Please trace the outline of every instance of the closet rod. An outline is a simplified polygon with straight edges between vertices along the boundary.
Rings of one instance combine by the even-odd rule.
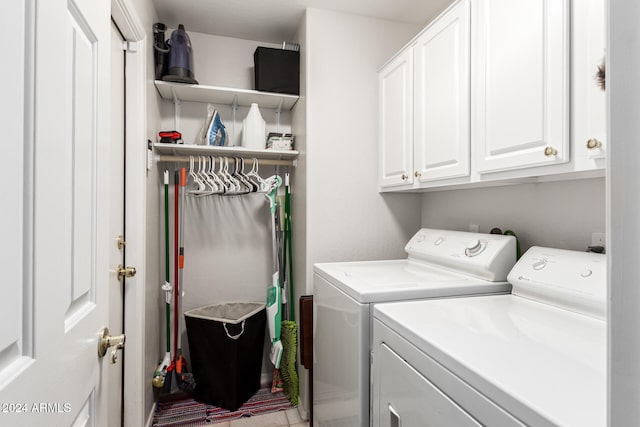
[[[157,162],[159,162],[189,163],[191,157],[187,156],[158,155]],[[295,166],[295,160],[262,159],[258,159],[259,165],[287,166]],[[222,156],[222,158],[226,157],[229,162],[235,162],[234,157],[230,156]],[[247,160],[251,161],[252,158],[243,157],[246,165]],[[219,161],[221,157],[215,156],[215,160]],[[198,156],[194,156],[197,162]],[[243,156],[234,156],[237,157],[241,157]]]

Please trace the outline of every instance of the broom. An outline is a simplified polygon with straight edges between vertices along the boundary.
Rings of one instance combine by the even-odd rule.
[[[166,352],[164,357],[158,366],[154,374],[152,383],[154,387],[161,389],[165,387],[165,382],[168,370],[171,365],[171,345],[170,322],[170,309],[172,290],[172,286],[170,282],[170,270],[169,215],[169,172],[165,168],[164,175],[164,212],[165,234],[165,281],[161,288],[165,292],[166,300],[165,306],[166,334]]]
[[[269,336],[271,348],[269,357],[274,366],[272,386],[272,393],[278,390],[278,374],[281,361],[282,352],[281,331],[281,301],[282,295],[280,285],[280,280],[278,256],[279,251],[278,248],[276,226],[276,208],[277,210],[276,197],[277,191],[283,181],[278,175],[274,175],[266,180],[268,187],[266,195],[269,205],[271,221],[273,250],[273,266],[275,271],[272,276],[272,282],[267,291],[267,302],[266,307]]]
[[[286,320],[282,321],[281,332],[281,338],[283,351],[280,368],[280,375],[283,381],[285,394],[293,405],[298,405],[299,389],[298,378],[296,368],[297,328],[294,313],[294,296],[293,275],[291,237],[291,224],[289,174],[285,174],[285,199],[283,256],[283,260],[285,276],[285,287],[288,283],[289,296],[288,297],[289,313],[285,313]]]

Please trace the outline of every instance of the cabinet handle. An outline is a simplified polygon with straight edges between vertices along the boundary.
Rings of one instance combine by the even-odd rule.
[[[558,153],[557,149],[551,146],[547,146],[544,151],[544,155],[548,157],[552,156],[556,156]]]
[[[405,174],[402,174],[401,178],[404,182],[405,181],[408,179],[408,176]]]
[[[414,173],[414,177],[416,177],[417,178],[421,176],[421,173],[419,171],[415,171]]]
[[[588,149],[592,149],[601,148],[603,143],[595,138],[592,138],[587,141],[586,145]]]

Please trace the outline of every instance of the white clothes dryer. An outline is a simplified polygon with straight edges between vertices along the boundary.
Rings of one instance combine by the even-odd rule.
[[[531,247],[507,276],[514,288],[511,294],[376,305],[374,310],[372,388],[373,426],[404,426],[550,426],[585,427],[606,425],[606,256],[599,254]]]
[[[373,307],[376,303],[431,298],[447,298],[471,295],[508,293],[511,287],[506,281],[506,276],[516,259],[516,240],[511,236],[495,235],[431,229],[420,229],[404,247],[409,257],[398,260],[315,264],[314,269],[314,355],[313,394],[314,426],[345,426],[361,427],[370,425],[370,338]]]

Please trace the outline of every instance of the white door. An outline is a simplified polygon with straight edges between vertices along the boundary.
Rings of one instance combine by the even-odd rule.
[[[2,116],[9,119],[2,125],[11,137],[2,139],[5,171],[12,178],[6,181],[7,195],[2,198],[5,209],[0,210],[0,221],[4,227],[0,256],[5,277],[0,308],[3,318],[0,336],[0,424],[14,426],[53,425],[57,426],[110,425],[107,402],[110,386],[105,378],[106,358],[100,359],[97,353],[100,330],[108,324],[109,297],[108,285],[115,272],[109,261],[109,245],[114,242],[109,234],[109,30],[110,2],[105,0],[28,0],[4,3],[1,29],[13,68],[2,67],[2,81],[9,82],[2,106]]]
[[[380,168],[380,187],[387,187],[413,183],[413,53],[410,47],[399,54],[378,73],[379,108]]]
[[[470,7],[468,1],[463,1],[435,21],[417,40],[414,49],[414,83],[415,89],[414,112],[414,159],[415,177],[419,182],[424,182],[446,178],[468,176],[470,171],[470,38]]]
[[[474,3],[472,54],[475,58],[472,85],[472,146],[477,148],[477,168],[480,173],[567,162],[569,158],[569,0],[479,0]]]

